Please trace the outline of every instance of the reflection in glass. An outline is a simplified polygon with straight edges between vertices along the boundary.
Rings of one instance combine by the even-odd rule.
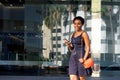
[[[70,1],[66,0],[65,2],[60,1],[56,2],[52,1],[48,1],[47,3],[41,1],[35,2],[36,0],[32,2],[28,1],[22,2],[24,0],[19,0],[21,1],[18,5],[1,2],[0,7],[0,61],[0,67],[4,68],[7,72],[15,70],[15,74],[19,74],[22,69],[24,74],[20,74],[20,75],[37,75],[54,74],[59,73],[65,75],[67,74],[68,70],[68,62],[70,54],[69,50],[68,49],[65,45],[63,41],[64,37],[70,40],[70,36],[69,35],[73,33],[74,29],[73,26],[72,21],[75,16],[80,16],[84,17],[86,21],[83,29],[87,31],[90,37],[90,38],[92,42],[91,33],[92,32],[91,25],[91,19],[92,21],[91,14],[91,0],[80,0]],[[102,0],[101,15],[101,29],[100,31],[102,36],[100,42],[101,40],[100,60],[100,64],[96,65],[94,69],[98,70],[99,67],[102,70],[106,69],[106,67],[111,67],[111,65],[116,65],[120,64],[120,48],[119,50],[120,44],[120,6],[115,3],[120,1],[118,0],[106,0]],[[2,71],[1,74],[2,74],[6,71]]]

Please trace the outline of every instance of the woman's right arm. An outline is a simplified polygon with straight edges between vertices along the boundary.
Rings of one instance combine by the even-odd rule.
[[[65,44],[67,45],[70,50],[74,49],[73,48],[72,44],[67,40],[65,40]]]
[[[66,39],[64,39],[65,43],[71,51],[73,48],[72,44],[70,43],[71,42]],[[73,34],[71,36],[70,34],[70,39],[71,39]]]

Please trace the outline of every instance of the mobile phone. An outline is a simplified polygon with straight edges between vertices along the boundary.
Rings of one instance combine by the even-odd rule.
[[[62,40],[67,41],[69,41],[65,38]]]

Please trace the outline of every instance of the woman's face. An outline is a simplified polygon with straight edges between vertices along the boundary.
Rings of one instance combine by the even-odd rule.
[[[74,24],[75,31],[77,31],[81,30],[82,26],[82,24],[80,20],[76,19],[73,24]]]

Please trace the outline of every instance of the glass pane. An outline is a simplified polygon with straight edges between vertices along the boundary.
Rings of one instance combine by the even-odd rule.
[[[13,2],[9,0],[1,0],[0,3],[0,71],[1,69],[0,74],[13,75],[49,75],[53,74],[56,76],[60,75],[64,75],[68,76],[68,65],[70,54],[71,54],[66,45],[64,44],[63,39],[66,38],[70,41],[70,34],[74,33],[74,28],[72,22],[73,18],[76,16],[81,16],[85,18],[85,23],[83,29],[86,30],[90,38],[90,39],[92,43],[92,27],[93,29],[92,22],[92,17],[91,2],[93,0],[56,0],[52,1],[46,0],[48,1],[36,0],[16,0],[16,2]],[[120,44],[120,0],[101,0],[101,24],[100,31],[101,35],[100,42],[101,47],[100,54],[100,62],[99,61],[100,66],[96,65],[92,68],[99,71],[99,66],[101,69],[101,76],[120,76],[120,48],[119,50]],[[95,56],[99,56],[97,55],[93,55],[93,57]],[[95,59],[94,57],[95,61],[97,61],[96,57]],[[96,8],[95,11],[97,10]]]
[[[120,34],[120,5],[116,4],[118,3],[113,2],[112,3],[106,4],[103,3],[102,6],[102,24],[101,28],[102,34],[101,45],[102,43],[101,52],[102,52],[101,55],[101,75],[104,76],[102,75],[109,76],[107,75],[116,76],[116,74],[118,74],[117,76],[120,76],[119,74],[120,72],[120,48],[119,50],[120,44],[120,36],[119,38]],[[113,1],[120,2],[117,0],[111,0]]]
[[[90,22],[91,16],[91,4],[90,0],[66,1],[65,2],[61,1],[56,2],[52,1],[44,2],[38,0],[32,1],[27,0],[24,2],[16,3],[16,4],[4,2],[1,2],[0,7],[0,12],[1,10],[0,17],[0,28],[0,62],[1,66],[6,70],[2,71],[1,74],[24,75],[43,75],[56,74],[67,75],[68,73],[68,62],[70,55],[70,53],[68,49],[65,45],[63,41],[64,37],[70,40],[70,34],[74,33],[74,28],[72,22],[73,18],[76,16],[81,16],[85,18],[86,22],[83,28],[83,29],[88,31],[90,37],[91,33],[91,20]]]

